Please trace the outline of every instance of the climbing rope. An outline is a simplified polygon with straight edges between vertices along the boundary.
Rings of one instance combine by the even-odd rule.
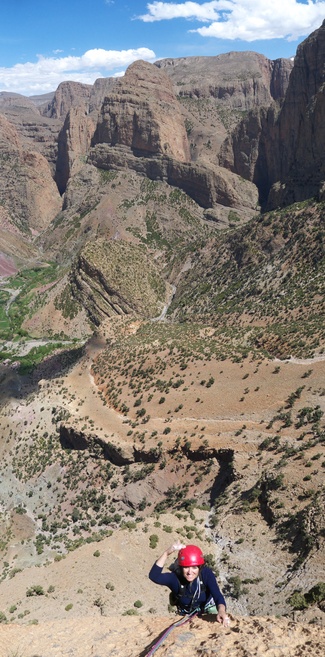
[[[194,611],[188,614],[179,620],[174,623],[166,629],[156,643],[155,643],[145,657],[151,657],[162,644],[165,640],[172,630],[185,624],[195,616],[198,614],[198,610],[194,610]]]

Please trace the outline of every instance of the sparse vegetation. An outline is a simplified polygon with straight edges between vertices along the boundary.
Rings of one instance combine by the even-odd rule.
[[[122,534],[124,544],[148,545],[151,551],[175,532],[185,543],[213,544],[205,562],[216,571],[213,543],[227,544],[218,561],[226,594],[262,615],[274,604],[281,610],[302,610],[324,602],[323,582],[306,591],[292,591],[291,577],[304,565],[305,581],[309,581],[312,557],[323,537],[324,393],[317,360],[324,352],[324,202],[311,201],[250,217],[246,206],[235,211],[227,205],[204,209],[183,191],[161,179],[150,180],[134,171],[97,169],[90,160],[71,178],[64,208],[42,234],[25,236],[35,262],[8,279],[0,291],[0,387],[5,392],[1,415],[2,447],[1,476],[6,477],[6,495],[0,549],[1,562],[0,581],[24,577],[25,555],[36,566],[49,567],[88,543],[95,569],[106,559],[107,544]],[[191,97],[180,89],[191,153],[199,164],[201,155],[216,162],[217,132],[220,122],[230,134],[245,112],[226,109],[220,99]],[[50,579],[56,585],[27,587],[30,608],[60,599],[60,609],[69,612],[74,605],[60,598],[60,582]],[[274,555],[279,558],[282,584],[270,582],[258,572],[271,538]],[[15,598],[0,612],[0,622],[27,622],[30,612]],[[115,597],[114,573],[109,572],[110,579],[90,600],[101,614]],[[199,123],[212,115],[216,125],[198,138]],[[135,615],[144,604],[137,599],[123,615]],[[258,558],[244,565],[245,554],[256,551]],[[77,589],[79,605],[87,595],[85,587]],[[165,145],[164,166],[173,166]],[[149,166],[149,156],[138,160],[139,167]],[[53,254],[53,261],[42,262],[43,254]],[[44,343],[33,343],[34,335],[44,337]],[[238,186],[251,184],[237,177]],[[79,392],[87,384],[87,396]]]
[[[296,610],[301,610],[305,609],[309,606],[315,604],[319,604],[325,600],[325,582],[320,582],[314,586],[307,592],[304,594],[300,591],[296,591],[289,597],[288,601],[292,608]]]
[[[43,587],[40,585],[32,585],[28,590],[27,588],[26,595],[28,597],[45,595],[45,593]]]

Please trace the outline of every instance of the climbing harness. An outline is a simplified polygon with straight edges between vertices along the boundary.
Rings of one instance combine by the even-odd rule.
[[[146,657],[151,657],[162,644],[165,640],[172,630],[185,624],[186,623],[198,614],[198,610],[194,610],[194,611],[188,614],[179,620],[175,622],[165,630],[161,636],[146,655]]]
[[[174,571],[179,581],[179,590],[177,593],[171,592],[169,596],[169,601],[171,606],[176,606],[179,613],[184,614],[188,614],[194,611],[202,611],[204,606],[199,604],[198,601],[201,595],[201,592],[206,591],[206,587],[202,580],[200,576],[197,578],[196,589],[193,594],[189,591],[187,586],[182,583],[180,579],[180,573],[178,569],[175,569]],[[185,606],[181,604],[181,600],[187,597],[188,601]]]
[[[151,657],[165,640],[172,630],[185,624],[192,618],[201,613],[200,605],[197,602],[200,596],[202,588],[205,590],[205,586],[199,577],[198,579],[195,592],[192,594],[190,603],[188,604],[186,608],[180,604],[180,599],[186,590],[186,586],[180,583],[180,589],[177,594],[171,593],[170,596],[170,604],[177,606],[177,612],[183,615],[181,619],[175,622],[169,627],[165,631],[147,654],[146,657]]]

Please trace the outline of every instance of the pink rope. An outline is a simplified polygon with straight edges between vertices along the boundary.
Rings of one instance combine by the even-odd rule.
[[[155,643],[147,654],[146,657],[151,657],[165,640],[172,630],[186,623],[198,613],[197,611],[192,612],[192,613],[185,616],[168,627],[156,643]]]

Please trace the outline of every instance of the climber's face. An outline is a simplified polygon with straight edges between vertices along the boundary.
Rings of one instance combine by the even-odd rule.
[[[183,567],[183,575],[185,579],[189,582],[190,582],[194,581],[197,577],[199,573],[199,566],[190,566],[186,567]]]

